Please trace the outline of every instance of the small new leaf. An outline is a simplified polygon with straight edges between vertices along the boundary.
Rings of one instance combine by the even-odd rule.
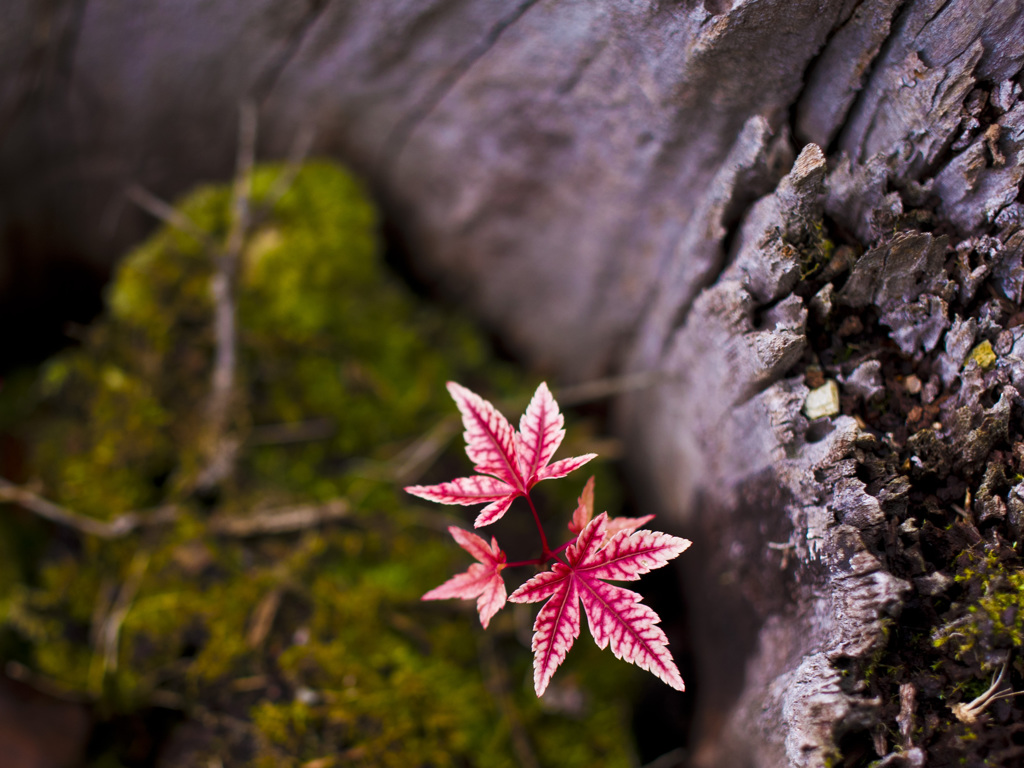
[[[578,535],[593,518],[594,500],[594,477],[590,476],[578,501],[578,505],[568,526],[569,531]],[[655,517],[651,514],[639,518],[627,517],[609,518],[605,535],[606,542],[616,534],[622,531],[632,533]]]
[[[409,486],[404,489],[411,494],[444,504],[469,505],[487,503],[473,525],[478,528],[493,523],[503,516],[515,498],[526,495],[537,482],[566,475],[594,458],[594,453],[549,463],[564,437],[564,419],[545,382],[539,386],[520,422],[520,431],[516,432],[505,418],[490,402],[455,382],[448,382],[448,388],[460,411],[465,429],[466,451],[478,475],[431,486]]]
[[[456,575],[441,585],[423,595],[421,600],[431,600],[456,598],[469,599],[477,598],[477,606],[482,626],[487,629],[490,619],[505,605],[507,593],[501,573],[507,560],[505,553],[499,549],[496,539],[492,537],[490,545],[479,536],[451,525],[448,530],[459,545],[473,556],[478,562],[471,565],[467,571]]]
[[[668,639],[658,624],[660,618],[649,607],[640,603],[641,595],[610,583],[605,580],[631,581],[652,570],[663,566],[690,546],[689,541],[663,533],[645,530],[633,533],[623,530],[606,540],[608,516],[603,513],[584,527],[577,539],[566,551],[567,563],[556,562],[550,571],[539,574],[521,586],[507,599],[523,603],[547,601],[538,614],[534,627],[534,682],[537,695],[542,695],[556,669],[564,660],[580,630],[580,601],[586,613],[591,634],[600,648],[610,647],[615,656],[651,672],[675,689],[684,690],[684,683],[667,647]]]

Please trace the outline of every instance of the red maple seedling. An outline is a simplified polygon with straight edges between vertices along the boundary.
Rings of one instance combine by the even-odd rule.
[[[467,453],[479,474],[431,486],[408,486],[406,492],[438,503],[467,505],[487,503],[473,524],[478,528],[499,520],[520,495],[528,501],[540,538],[541,555],[534,559],[510,563],[493,536],[490,544],[475,534],[453,526],[448,529],[458,544],[476,559],[476,563],[423,596],[424,600],[457,598],[475,599],[483,628],[507,601],[523,603],[544,602],[533,627],[534,679],[536,694],[541,697],[580,632],[580,603],[586,614],[591,634],[600,648],[610,647],[615,656],[649,671],[674,688],[684,691],[684,683],[669,651],[658,615],[641,601],[640,595],[608,581],[635,581],[650,570],[662,567],[690,546],[690,541],[664,533],[638,529],[654,517],[610,518],[606,512],[594,518],[594,477],[587,481],[567,529],[575,536],[552,551],[529,492],[541,480],[564,477],[595,457],[594,453],[550,463],[564,436],[564,419],[545,382],[538,387],[516,430],[490,402],[452,381],[447,386],[463,417]],[[508,597],[502,573],[508,567],[544,566],[554,560],[551,569],[535,575]]]
[[[493,523],[503,516],[515,498],[522,496],[529,498],[529,490],[541,480],[563,477],[597,456],[593,453],[548,464],[564,437],[564,418],[545,383],[539,386],[520,422],[520,429],[517,433],[505,418],[490,402],[455,382],[449,382],[447,386],[461,413],[465,428],[466,452],[479,474],[432,486],[411,486],[404,489],[415,496],[445,504],[470,505],[487,502],[473,525],[478,528]]]

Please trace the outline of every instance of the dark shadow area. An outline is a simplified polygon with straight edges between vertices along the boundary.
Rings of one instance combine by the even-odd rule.
[[[157,764],[175,727],[186,720],[184,713],[176,710],[159,707],[154,707],[127,714],[118,715],[98,722],[93,729],[87,749],[86,762],[101,761],[106,756],[114,756],[124,768],[147,768]]]
[[[0,346],[0,376],[24,365],[36,364],[73,343],[77,327],[87,325],[98,316],[102,308],[102,290],[109,276],[90,266],[76,254],[66,251],[54,251],[51,244],[31,237],[14,226],[4,233],[5,239],[0,254],[7,262],[0,266],[0,327],[4,329]]]

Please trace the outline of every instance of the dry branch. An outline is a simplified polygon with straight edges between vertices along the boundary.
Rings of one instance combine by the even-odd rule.
[[[460,422],[456,416],[451,416],[440,421],[431,429],[411,444],[390,463],[395,466],[393,474],[394,481],[402,486],[415,482],[434,462],[447,447],[459,430]]]
[[[219,535],[238,538],[294,533],[348,518],[351,512],[350,504],[343,499],[336,499],[321,505],[303,505],[272,510],[245,517],[215,517],[210,522],[210,530]]]
[[[304,126],[300,131],[290,151],[284,169],[274,182],[265,198],[261,202],[258,210],[253,217],[255,222],[260,221],[271,212],[276,203],[284,196],[291,187],[312,147],[316,132],[309,126]]]
[[[165,505],[146,512],[128,512],[109,521],[104,521],[79,514],[48,500],[27,488],[12,483],[4,478],[0,478],[0,502],[14,503],[24,509],[53,522],[86,534],[106,539],[114,539],[123,537],[143,527],[168,524],[177,519],[181,509],[176,505]]]
[[[83,515],[56,504],[28,489],[0,477],[0,502],[12,503],[45,519],[83,533],[105,539],[118,539],[144,528],[166,525],[177,521],[183,512],[183,507],[175,504],[167,504],[148,511],[127,512],[108,521],[103,521]],[[209,530],[219,536],[245,538],[254,536],[293,533],[344,519],[350,515],[351,508],[348,501],[338,498],[319,505],[299,505],[264,511],[245,517],[216,516],[209,521]]]
[[[255,102],[245,101],[240,105],[239,136],[232,196],[231,224],[223,252],[218,256],[211,286],[214,308],[214,326],[215,350],[208,407],[207,444],[209,453],[206,466],[197,479],[197,487],[214,488],[232,473],[240,442],[227,435],[237,368],[237,326],[235,289],[238,267],[251,223],[251,185],[256,143],[257,115]]]
[[[131,184],[125,190],[126,196],[135,204],[165,224],[192,237],[204,247],[209,253],[214,253],[217,247],[215,242],[187,216],[168,203],[138,184]]]
[[[128,574],[121,586],[99,634],[101,659],[100,675],[101,679],[108,673],[117,670],[120,631],[137,594],[150,562],[150,555],[148,551],[138,550],[131,561]]]

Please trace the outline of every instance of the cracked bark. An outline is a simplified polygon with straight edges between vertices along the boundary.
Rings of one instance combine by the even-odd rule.
[[[909,450],[925,469],[945,459],[969,488],[980,482],[993,446],[1017,440],[1024,342],[1012,319],[1022,294],[1024,103],[1020,100],[1024,13],[1018,1],[811,0],[641,4],[535,0],[515,6],[471,0],[377,3],[154,3],[130,18],[113,3],[91,0],[76,36],[74,77],[14,113],[6,91],[0,114],[14,115],[0,154],[0,226],[30,231],[103,264],[142,232],[146,220],[118,202],[123,183],[136,180],[166,198],[204,177],[230,174],[234,108],[240,97],[262,87],[261,154],[283,156],[303,125],[317,129],[317,151],[342,157],[367,176],[411,245],[413,266],[446,296],[469,305],[535,366],[568,380],[660,369],[666,383],[616,403],[617,428],[632,447],[632,469],[650,505],[697,542],[688,561],[698,713],[692,752],[696,765],[822,765],[887,718],[882,704],[850,682],[886,644],[885,626],[924,588],[897,573],[884,542],[893,515],[914,516],[891,477],[862,478],[884,453]],[[889,378],[894,361],[924,376],[921,404],[955,426],[921,427],[902,444],[860,418]],[[811,423],[803,412],[808,364],[825,361],[822,339],[851,317],[866,327],[857,341],[885,352],[826,370],[841,382],[843,413]],[[990,340],[999,376],[961,373],[973,344]],[[918,765],[914,745],[873,739],[887,765]],[[29,65],[31,49],[0,46],[0,69],[7,73]],[[987,514],[1013,519],[1013,493],[985,497]],[[17,29],[29,24],[28,2],[14,2],[1,11]]]

